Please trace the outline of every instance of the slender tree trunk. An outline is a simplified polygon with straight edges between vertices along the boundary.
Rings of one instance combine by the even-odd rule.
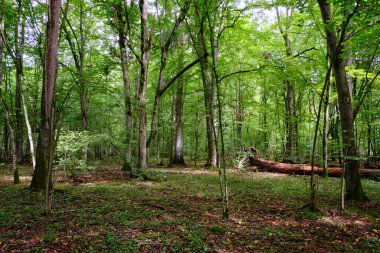
[[[326,93],[324,107],[323,129],[323,135],[322,144],[323,152],[322,156],[323,162],[323,175],[325,178],[328,177],[328,145],[329,115],[329,109],[330,89],[331,81],[329,75],[327,82]]]
[[[16,139],[16,149],[17,161],[18,163],[22,162],[23,158],[23,135],[24,137],[23,128],[22,106],[21,97],[21,91],[23,72],[23,51],[25,28],[25,22],[23,21],[22,0],[18,0],[18,21],[16,27],[16,51],[15,49],[16,55],[15,61],[16,69],[16,90],[15,103],[16,129],[15,133]]]
[[[291,80],[287,79],[285,82],[286,87],[285,106],[286,116],[285,114],[286,137],[286,142],[285,161],[293,161],[296,141],[295,130],[296,130],[295,125],[295,112],[294,85]],[[286,56],[289,57],[292,55],[291,43],[288,34],[290,25],[290,21],[289,10],[290,9],[286,8],[286,16],[285,31],[281,23],[280,14],[278,8],[276,8],[277,19],[280,32],[284,40],[286,51]]]
[[[165,44],[161,46],[161,56],[159,76],[157,87],[154,104],[153,109],[151,125],[151,131],[147,143],[148,148],[153,141],[157,133],[158,116],[160,100],[164,83],[164,74],[166,69],[167,61],[167,57],[168,51],[177,33],[178,29],[184,20],[189,9],[190,5],[190,1],[185,1],[182,6],[180,14],[176,21],[172,30]],[[161,37],[163,36],[161,33]]]
[[[8,147],[9,132],[7,124],[4,124],[3,127],[3,140],[2,153],[2,157],[1,157],[3,161],[7,161],[8,159],[9,154]],[[5,117],[4,115],[4,120],[6,121]]]
[[[236,94],[237,106],[235,114],[236,114],[236,127],[237,141],[237,145],[240,151],[242,148],[242,135],[243,117],[243,107],[242,98],[241,81],[239,77],[239,80],[237,92]]]
[[[31,157],[33,171],[35,169],[36,161],[34,149],[34,145],[33,134],[29,119],[28,114],[27,108],[26,106],[24,97],[22,89],[21,90],[22,107],[23,106],[25,120],[27,128],[28,137],[30,149],[30,153]]]
[[[148,31],[148,0],[140,0],[139,5],[141,17],[141,47],[140,70],[140,79],[138,95],[139,103],[138,101],[139,111],[139,141],[138,139],[139,147],[139,154],[138,169],[143,169],[147,168],[147,137],[146,114],[146,94],[148,79],[148,67],[150,58],[151,46],[153,35],[153,27],[151,30],[149,36]]]
[[[54,110],[55,88],[57,69],[58,39],[58,32],[61,1],[59,0],[50,0],[48,10],[48,20],[46,28],[46,39],[44,76],[41,100],[41,114],[40,129],[38,141],[38,149],[35,169],[30,187],[33,189],[47,189],[49,193],[52,187],[51,176],[51,172],[53,156],[54,128]],[[51,201],[47,201],[47,215],[50,211],[51,207]],[[51,195],[47,196],[47,200],[51,200]]]
[[[14,181],[14,184],[19,184],[20,180],[19,178],[19,174],[17,164],[17,153],[15,137],[15,133],[13,128],[11,124],[11,119],[10,119],[6,103],[2,96],[2,98],[1,98],[4,111],[4,114],[9,131],[10,140],[12,153],[12,169]],[[2,63],[2,60],[0,60],[0,63]],[[1,84],[2,80],[1,82],[0,80],[0,86]]]
[[[83,17],[84,13],[83,8],[83,1],[81,1],[80,4],[80,11],[79,26],[80,34],[79,57],[79,67],[78,71],[80,80],[79,79],[80,87],[80,99],[81,119],[82,117],[81,123],[82,131],[85,132],[88,130],[87,121],[87,104],[88,100],[87,96],[88,90],[86,86],[85,74],[84,72],[85,50],[85,40],[83,26]],[[85,161],[87,161],[88,152],[88,148],[86,144],[83,150],[82,159]]]
[[[126,45],[124,27],[125,23],[122,27],[119,27],[119,39],[120,57],[123,76],[124,92],[125,121],[125,141],[126,149],[125,147],[123,170],[131,170],[131,160],[132,156],[131,151],[131,139],[133,135],[132,123],[133,123],[131,103],[130,81],[129,76],[128,63],[126,49]],[[120,24],[123,24],[123,20],[121,10],[117,13]]]
[[[194,165],[197,166],[198,153],[199,145],[200,134],[199,131],[199,111],[198,100],[197,102],[195,116],[195,142],[194,159]]]
[[[263,132],[264,138],[263,138],[264,145],[264,149],[267,153],[269,150],[269,143],[268,128],[267,111],[267,105],[268,97],[267,92],[265,87],[264,86],[262,97],[262,101],[264,105],[263,118]]]
[[[327,0],[318,0],[319,5],[322,17],[325,24],[325,29],[330,58],[332,63],[337,87],[339,108],[341,120],[342,137],[343,145],[343,149],[345,164],[344,163],[345,171],[345,183],[346,197],[349,199],[362,200],[366,199],[361,183],[359,172],[359,163],[355,158],[357,154],[354,133],[354,123],[352,103],[349,86],[347,80],[345,68],[345,61],[343,58],[343,49],[335,31],[335,29],[329,29],[329,24],[333,21],[331,13],[330,4],[325,1]]]
[[[295,138],[294,115],[295,117],[294,110],[294,88],[292,82],[288,80],[285,81],[286,85],[286,115],[285,119],[286,129],[286,156],[285,160],[288,160],[293,161],[294,156]]]
[[[218,163],[217,160],[216,137],[214,130],[215,129],[214,124],[214,110],[213,106],[214,102],[212,88],[212,84],[209,77],[208,57],[202,58],[200,63],[201,67],[202,77],[204,89],[204,100],[206,112],[206,118],[207,140],[207,151],[208,151],[206,167],[216,167]]]
[[[367,166],[370,167],[371,167],[371,162],[372,140],[371,142],[372,129],[371,125],[369,121],[369,118],[367,121]]]
[[[184,99],[184,84],[185,80],[182,76],[177,80],[177,88],[175,102],[175,133],[173,147],[174,147],[173,158],[171,164],[184,164],[185,162],[184,158],[183,143],[183,137],[184,117],[183,113]],[[184,68],[184,52],[181,52],[178,62],[178,69],[180,70]],[[183,47],[186,41],[183,34],[180,39],[181,47]]]

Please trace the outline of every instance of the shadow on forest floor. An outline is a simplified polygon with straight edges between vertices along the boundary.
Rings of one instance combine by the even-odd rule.
[[[309,177],[292,176],[270,173],[255,173],[234,170],[229,171],[230,211],[230,219],[226,220],[221,219],[220,187],[217,172],[199,169],[185,168],[161,168],[148,170],[148,181],[133,180],[114,166],[101,166],[89,173],[69,178],[60,175],[56,177],[55,190],[53,197],[53,214],[49,217],[43,216],[44,204],[44,192],[32,192],[27,189],[31,168],[21,167],[21,176],[25,177],[20,185],[12,186],[8,170],[0,169],[0,248],[0,252],[287,252],[379,252],[380,220],[380,182],[362,180],[366,193],[373,202],[356,203],[350,201],[346,212],[343,217],[339,211],[339,179],[319,179],[319,197],[322,213],[316,213],[300,208],[308,202]]]

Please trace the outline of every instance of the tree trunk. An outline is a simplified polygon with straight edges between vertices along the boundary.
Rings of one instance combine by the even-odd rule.
[[[131,151],[131,139],[133,135],[132,130],[133,132],[132,123],[133,119],[132,116],[131,99],[130,84],[127,58],[126,47],[125,34],[124,30],[125,22],[123,24],[123,20],[121,10],[117,12],[119,24],[124,26],[119,27],[119,38],[120,58],[123,76],[124,92],[125,121],[125,146],[126,144],[124,155],[124,159],[123,170],[131,170],[131,160],[132,156]]]
[[[325,29],[330,58],[332,63],[337,87],[339,108],[341,120],[342,137],[343,145],[343,154],[345,158],[345,165],[344,165],[346,172],[344,176],[345,177],[346,191],[346,197],[349,199],[362,200],[366,199],[361,183],[359,172],[359,163],[355,158],[357,154],[354,136],[354,121],[351,97],[346,75],[345,66],[345,60],[342,58],[343,56],[342,46],[334,29],[329,29],[329,24],[333,21],[331,13],[330,4],[325,1],[327,0],[318,0],[319,5],[322,17],[325,24]]]
[[[195,141],[194,159],[194,165],[197,166],[198,153],[199,145],[199,141],[201,134],[199,132],[199,108],[198,104],[199,104],[198,100],[197,100],[195,116],[195,137],[194,135]]]
[[[17,22],[15,35],[16,39],[16,51],[15,49],[16,56],[15,60],[16,70],[16,86],[15,105],[16,127],[15,135],[16,139],[16,154],[18,163],[22,162],[23,158],[23,137],[24,133],[23,128],[22,105],[21,98],[21,90],[23,74],[23,51],[25,28],[25,22],[23,21],[22,4],[22,0],[18,0],[18,22]]]
[[[295,119],[294,106],[294,88],[292,82],[288,80],[285,81],[286,85],[286,115],[285,119],[286,129],[286,145],[285,160],[288,160],[293,161],[294,159],[295,136],[294,117]]]
[[[296,140],[295,133],[295,112],[294,85],[291,80],[288,79],[284,81],[286,86],[285,107],[286,114],[285,116],[286,136],[286,140],[285,161],[294,161],[294,152]],[[290,9],[286,8],[286,18],[285,31],[283,28],[281,23],[280,14],[278,8],[276,8],[277,19],[280,32],[284,40],[286,52],[286,56],[289,57],[292,55],[291,43],[288,35],[288,31],[290,24],[289,10]]]
[[[269,172],[273,172],[285,174],[298,175],[311,175],[311,166],[306,164],[295,164],[281,163],[263,159],[251,156],[249,159],[250,163],[250,166],[255,166],[265,170]],[[360,169],[360,174],[364,177],[374,179],[378,179],[380,176],[380,170],[370,169]],[[342,173],[342,168],[336,167],[328,167],[329,175],[333,177],[340,177]],[[317,174],[324,173],[320,170],[314,172]]]
[[[184,117],[183,113],[184,99],[184,78],[181,76],[177,81],[177,88],[175,102],[175,133],[173,147],[174,147],[173,158],[171,164],[184,164],[185,162],[184,158],[183,143],[183,137]],[[179,71],[184,68],[184,52],[181,52],[178,62],[178,69]],[[180,39],[180,42],[183,48],[185,42],[185,38],[183,34]]]
[[[324,109],[323,128],[323,133],[322,146],[323,152],[322,156],[323,162],[323,177],[327,178],[328,176],[328,143],[329,115],[329,109],[330,89],[331,81],[329,76],[327,81],[326,94],[325,100],[324,103]]]
[[[84,74],[85,46],[85,40],[83,26],[83,17],[84,13],[83,8],[83,1],[80,1],[80,11],[79,26],[80,34],[79,57],[79,64],[80,68],[78,70],[80,81],[80,105],[82,121],[81,120],[82,131],[84,132],[88,130],[87,123],[87,91],[86,82]],[[87,162],[88,150],[87,145],[83,148],[82,159]]]
[[[214,126],[214,109],[213,107],[214,101],[212,89],[212,84],[210,80],[209,74],[208,61],[208,57],[204,57],[206,58],[201,59],[200,63],[201,67],[202,78],[204,90],[204,99],[206,114],[207,144],[208,142],[207,149],[208,151],[206,167],[217,167],[217,156],[216,139],[216,135],[214,131],[215,127]]]
[[[25,120],[27,128],[28,137],[30,149],[30,153],[31,157],[33,171],[35,169],[36,161],[34,149],[34,145],[33,134],[29,119],[28,114],[27,108],[26,106],[24,97],[22,89],[21,90],[22,107],[23,106]]]
[[[237,103],[237,107],[235,111],[236,117],[236,125],[237,143],[237,147],[241,150],[243,146],[242,145],[242,135],[243,117],[243,105],[242,100],[241,81],[239,77],[238,89],[237,90],[236,97]]]
[[[57,68],[58,38],[58,32],[61,0],[50,0],[49,3],[48,20],[46,28],[46,45],[44,75],[41,100],[41,113],[40,130],[38,140],[38,149],[36,163],[36,169],[35,169],[30,187],[33,189],[44,189],[47,185],[47,190],[52,187],[51,177],[49,177],[52,166],[54,133],[53,125],[54,119],[54,109],[55,87]]]
[[[148,148],[153,141],[157,133],[158,116],[159,110],[160,99],[163,93],[162,91],[164,83],[164,74],[166,69],[167,61],[167,57],[168,51],[177,33],[178,29],[185,18],[190,6],[190,1],[185,1],[182,6],[181,11],[179,16],[176,20],[173,28],[168,38],[165,43],[166,44],[161,45],[161,56],[159,76],[157,87],[154,104],[153,109],[151,125],[151,131],[147,143]],[[165,35],[161,34],[161,38]]]
[[[139,154],[138,169],[143,169],[147,168],[147,137],[146,114],[146,94],[148,79],[148,67],[150,58],[151,46],[153,35],[153,28],[148,35],[148,4],[147,0],[140,0],[139,5],[141,17],[141,47],[140,70],[140,79],[138,95],[139,103],[138,102],[139,110],[139,141],[138,139],[139,147]]]
[[[196,8],[196,13],[200,21],[200,28],[197,40],[194,45],[197,50],[198,58],[201,58],[200,62],[201,73],[204,91],[204,98],[206,119],[207,141],[207,158],[206,167],[217,167],[218,163],[216,139],[214,115],[216,115],[214,105],[216,104],[214,94],[215,96],[215,90],[214,85],[211,81],[211,74],[209,68],[209,59],[207,49],[205,36],[204,21],[200,16],[200,10]],[[204,57],[200,57],[204,54]]]

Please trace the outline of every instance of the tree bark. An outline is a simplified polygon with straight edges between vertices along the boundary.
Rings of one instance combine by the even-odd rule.
[[[327,78],[329,78],[326,89],[326,94],[324,104],[324,109],[323,128],[323,132],[322,147],[323,151],[322,155],[323,163],[323,175],[325,178],[328,177],[328,145],[329,115],[329,108],[330,88],[330,77]]]
[[[199,27],[200,29],[197,35],[197,40],[194,45],[197,50],[198,58],[200,58],[200,64],[202,80],[204,91],[204,98],[206,119],[207,145],[207,161],[205,165],[207,167],[217,167],[218,165],[217,146],[215,128],[214,122],[215,124],[214,116],[216,115],[214,105],[216,104],[215,91],[215,84],[212,83],[211,78],[211,73],[209,69],[209,58],[206,44],[205,33],[205,28],[204,19],[205,18],[201,17],[200,10],[196,7],[196,14],[200,20]]]
[[[346,172],[344,176],[345,177],[346,191],[346,196],[348,199],[363,200],[367,199],[362,188],[359,170],[359,163],[355,158],[357,154],[354,133],[354,123],[352,103],[349,86],[347,80],[345,68],[345,61],[343,58],[343,48],[334,29],[329,29],[329,26],[333,20],[330,5],[326,0],[318,0],[319,5],[322,17],[325,24],[325,29],[330,58],[332,63],[337,87],[339,108],[341,120],[342,137],[343,145],[343,154],[345,158],[345,164]]]
[[[147,137],[146,114],[146,94],[148,78],[148,68],[150,57],[153,34],[153,27],[148,35],[148,0],[140,0],[139,4],[141,19],[140,27],[141,29],[141,43],[140,74],[140,78],[138,95],[139,117],[139,138],[138,142],[139,144],[139,154],[138,169],[143,169],[147,168]]]
[[[32,165],[33,170],[35,169],[36,161],[35,155],[34,146],[33,134],[29,119],[28,114],[27,108],[26,106],[24,97],[22,89],[21,90],[21,94],[22,104],[24,112],[25,121],[27,129],[28,138],[29,142]]]
[[[82,120],[81,122],[82,132],[86,132],[88,130],[87,121],[87,112],[88,94],[88,90],[86,86],[86,82],[84,74],[85,49],[85,40],[83,26],[83,17],[84,13],[83,8],[83,1],[80,1],[80,11],[79,26],[80,34],[79,57],[79,64],[80,68],[78,69],[80,81],[80,100],[81,116]],[[82,160],[87,161],[88,152],[87,144],[84,148],[82,155]]]
[[[294,85],[291,80],[288,79],[284,81],[286,86],[285,107],[286,114],[285,116],[286,136],[286,140],[285,161],[293,161],[294,157],[296,139],[295,134],[295,113],[294,90]],[[290,9],[286,8],[286,18],[285,31],[281,24],[280,14],[278,8],[276,8],[277,19],[278,21],[279,30],[283,38],[285,45],[286,52],[286,56],[289,57],[292,55],[291,43],[288,34],[290,18],[288,13]]]
[[[238,88],[236,92],[236,94],[237,106],[235,111],[236,123],[237,144],[237,146],[240,150],[241,150],[243,146],[242,143],[242,132],[243,120],[244,120],[243,116],[244,110],[242,100],[243,100],[242,95],[241,81],[239,77],[239,79]]]
[[[58,39],[58,32],[61,1],[59,0],[50,0],[48,10],[48,19],[46,27],[46,38],[44,76],[41,100],[41,109],[40,132],[39,131],[36,166],[30,187],[33,189],[44,189],[47,185],[49,190],[52,186],[50,174],[52,164],[54,143],[54,110],[55,88],[57,69]]]
[[[128,62],[126,48],[126,39],[125,30],[126,22],[123,21],[122,12],[122,4],[117,9],[117,14],[119,25],[118,29],[119,31],[119,40],[120,58],[123,77],[124,91],[124,97],[125,119],[125,146],[126,144],[124,155],[124,159],[123,170],[131,170],[131,162],[132,157],[131,148],[131,139],[133,135],[133,130],[132,126],[133,120],[132,116],[131,99],[130,83],[128,66]]]
[[[264,169],[269,172],[275,172],[284,174],[305,175],[311,175],[311,166],[306,164],[294,164],[282,163],[266,160],[260,158],[254,157],[249,157],[250,165],[258,167]],[[380,178],[380,170],[370,169],[360,169],[359,171],[362,176],[367,178],[376,179]],[[330,176],[335,177],[340,177],[342,173],[342,168],[336,167],[329,167],[328,170]],[[318,174],[324,173],[320,170],[314,173]]]
[[[22,162],[23,158],[23,138],[24,134],[23,127],[22,106],[21,95],[21,90],[23,74],[23,50],[24,42],[25,26],[25,22],[23,21],[22,0],[17,0],[18,8],[18,21],[16,27],[15,35],[16,39],[15,53],[16,77],[16,86],[15,105],[16,127],[15,135],[16,139],[16,149],[17,161],[18,163]]]
[[[173,147],[174,148],[173,157],[171,164],[184,164],[185,162],[184,158],[183,143],[183,137],[184,117],[183,113],[184,99],[184,85],[185,81],[182,75],[181,77],[177,79],[177,86],[175,102],[175,133]],[[178,69],[180,70],[184,68],[184,52],[182,52],[178,60]],[[181,35],[180,40],[182,50],[186,42],[186,39],[184,35]]]
[[[162,44],[161,51],[161,56],[159,76],[155,98],[153,109],[151,125],[151,131],[147,143],[148,148],[153,141],[157,133],[157,125],[159,109],[160,99],[163,93],[162,91],[164,83],[164,74],[166,69],[167,61],[167,57],[168,51],[177,33],[178,29],[184,20],[189,9],[190,5],[190,1],[185,1],[182,8],[179,16],[175,23],[173,28],[167,40],[163,46]]]

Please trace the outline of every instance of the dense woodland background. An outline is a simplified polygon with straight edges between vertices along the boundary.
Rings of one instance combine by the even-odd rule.
[[[250,251],[272,249],[268,242],[275,236],[274,250],[314,251],[319,248],[325,252],[354,250],[374,252],[378,249],[379,193],[377,182],[362,178],[379,179],[380,158],[380,3],[376,0],[337,1],[256,0],[53,0],[45,1],[23,0],[0,0],[0,132],[1,184],[0,199],[10,204],[0,210],[0,251],[23,252],[27,249],[56,252],[78,251],[145,252],[196,252],[226,250]],[[273,174],[246,174],[257,167],[293,174],[307,174],[311,177],[285,177]],[[87,238],[95,238],[85,242],[73,236],[81,226]],[[221,203],[225,223],[221,223],[215,203]],[[34,231],[35,221],[44,223],[42,230]],[[11,174],[15,186],[6,185]],[[33,191],[23,194],[25,183]],[[41,220],[41,207],[47,216]],[[299,214],[307,207],[313,211]],[[178,211],[177,204],[188,212]],[[341,179],[324,179],[330,175]],[[356,232],[346,232],[353,226]],[[70,231],[70,236],[59,229]],[[59,212],[61,219],[55,220]]]
[[[214,167],[234,166],[244,155],[244,147],[255,147],[261,157],[278,161],[317,164],[326,168],[328,164],[346,166],[347,192],[350,198],[364,199],[357,170],[359,166],[378,167],[380,147],[379,140],[379,28],[379,4],[375,1],[212,1],[65,1],[53,12],[52,2],[48,13],[46,3],[18,0],[2,2],[2,73],[1,89],[3,106],[1,156],[3,161],[11,160],[13,150],[17,162],[31,161],[36,152],[36,167],[32,188],[44,188],[50,169],[60,167],[73,170],[87,170],[87,160],[108,159],[118,163],[135,175],[149,163],[174,164],[194,163]],[[58,61],[48,52],[54,41],[59,42]],[[44,28],[48,17],[51,25]]]

